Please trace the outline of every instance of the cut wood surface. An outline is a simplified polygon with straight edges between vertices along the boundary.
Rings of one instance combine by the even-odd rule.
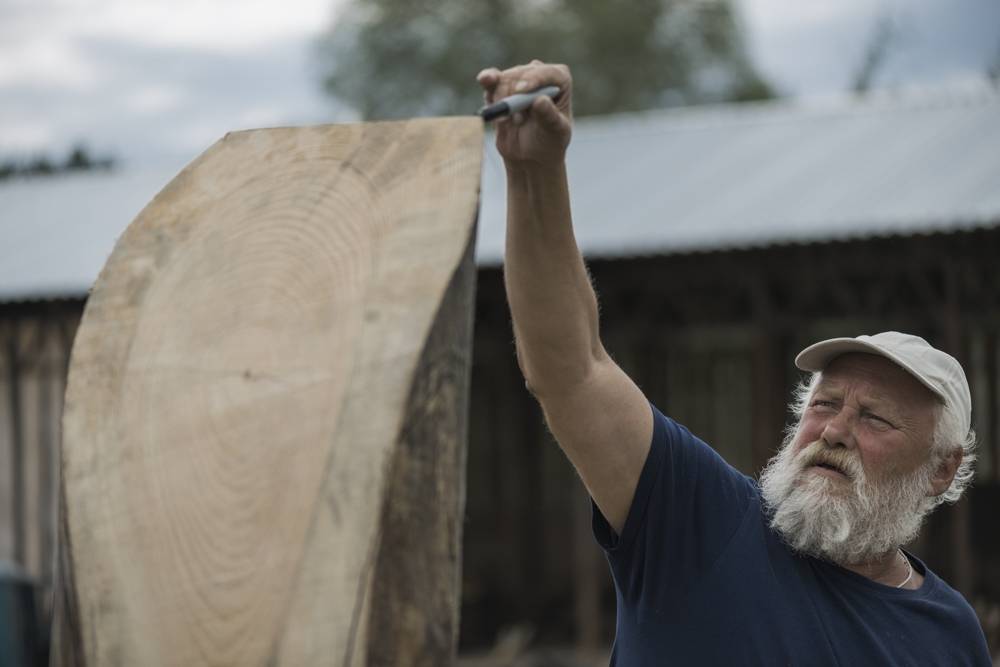
[[[472,260],[482,149],[482,122],[476,117],[232,132],[183,170],[143,211],[124,233],[95,285],[74,344],[64,415],[59,592],[53,663],[87,665],[447,665],[453,658],[458,629],[458,598],[467,398],[475,269]]]

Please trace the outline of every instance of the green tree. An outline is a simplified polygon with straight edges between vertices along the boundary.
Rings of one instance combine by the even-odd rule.
[[[115,158],[110,156],[94,158],[84,144],[77,144],[71,148],[65,160],[58,160],[45,153],[39,154],[32,158],[7,158],[0,161],[0,181],[18,178],[48,177],[73,172],[100,170],[110,171],[116,164]]]
[[[575,76],[574,105],[578,115],[628,111],[712,101],[759,99],[773,96],[773,91],[750,63],[739,23],[729,0],[434,0],[351,0],[321,44],[325,88],[330,94],[355,108],[365,119],[473,113],[482,101],[473,78],[485,66],[505,67],[535,59],[570,64]]]
[[[72,148],[69,155],[66,160],[64,167],[65,171],[72,171],[85,170],[93,168],[94,163],[85,145],[79,144]]]

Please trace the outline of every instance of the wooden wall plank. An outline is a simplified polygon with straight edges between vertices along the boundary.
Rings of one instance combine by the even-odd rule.
[[[10,466],[8,475],[10,487],[8,498],[11,510],[11,552],[12,560],[23,565],[25,561],[25,527],[26,519],[24,503],[24,480],[23,476],[24,454],[24,436],[23,431],[24,415],[22,407],[22,377],[21,373],[22,361],[19,342],[19,330],[15,327],[5,342],[5,354],[7,361],[6,387],[7,391],[5,398],[8,410]]]
[[[11,412],[12,402],[10,398],[12,389],[11,384],[14,375],[11,364],[10,349],[6,342],[10,339],[12,325],[8,322],[0,322],[0,560],[13,561],[15,557],[15,518],[13,497],[15,472],[14,465],[14,433],[13,416]]]

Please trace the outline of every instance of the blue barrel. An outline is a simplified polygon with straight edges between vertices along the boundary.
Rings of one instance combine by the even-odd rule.
[[[0,667],[32,667],[38,664],[42,656],[39,629],[35,600],[36,594],[36,587],[31,579],[16,565],[5,561],[0,561]]]

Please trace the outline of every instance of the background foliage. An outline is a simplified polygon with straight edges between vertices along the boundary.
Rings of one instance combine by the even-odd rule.
[[[711,101],[760,99],[773,96],[773,91],[750,63],[739,21],[729,0],[406,0],[351,0],[331,32],[323,38],[321,49],[325,90],[357,109],[364,119],[472,113],[483,103],[473,77],[481,68],[492,65],[504,68],[536,58],[549,62],[565,62],[573,69],[575,114],[582,115],[638,110]]]

